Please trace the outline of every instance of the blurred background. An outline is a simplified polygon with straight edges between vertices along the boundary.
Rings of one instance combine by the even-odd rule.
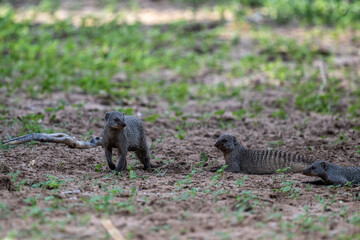
[[[360,38],[359,31],[360,5],[359,1],[319,0],[293,1],[289,0],[227,0],[217,1],[197,0],[193,1],[181,0],[168,1],[162,0],[132,0],[126,1],[110,0],[94,1],[40,0],[36,1],[0,0],[1,39],[0,85],[7,95],[20,91],[32,97],[55,91],[81,91],[87,93],[134,98],[141,96],[151,99],[164,100],[171,103],[184,101],[189,97],[213,98],[214,93],[232,95],[235,87],[265,88],[269,86],[285,86],[295,93],[296,107],[319,112],[348,111],[353,115],[358,115],[359,100],[353,99],[353,105],[341,104],[341,96],[358,95],[359,77],[358,63]]]

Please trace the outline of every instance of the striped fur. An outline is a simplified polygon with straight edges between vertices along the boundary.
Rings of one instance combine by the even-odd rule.
[[[283,151],[263,150],[258,150],[246,149],[237,141],[236,137],[229,135],[221,135],[215,145],[218,149],[222,151],[224,155],[225,161],[228,166],[225,171],[231,172],[238,172],[250,174],[271,174],[276,173],[276,170],[291,167],[287,172],[297,173],[301,172],[310,164],[314,162],[314,161],[301,155],[288,153]]]

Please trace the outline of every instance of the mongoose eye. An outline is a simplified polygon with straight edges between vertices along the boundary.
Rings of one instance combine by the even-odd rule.
[[[121,120],[119,118],[115,118],[114,120],[115,122],[119,122]]]
[[[311,167],[312,171],[313,170],[317,168],[314,166]]]
[[[224,139],[220,142],[226,143],[227,141],[227,139]]]

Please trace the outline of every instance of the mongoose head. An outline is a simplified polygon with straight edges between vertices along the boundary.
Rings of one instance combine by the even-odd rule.
[[[238,142],[236,137],[231,135],[227,135],[225,134],[220,136],[214,146],[224,153],[233,151],[236,145],[238,145]]]
[[[315,162],[309,165],[303,172],[304,175],[311,176],[317,176],[321,177],[326,175],[326,172],[328,168],[328,163],[324,161],[315,161]]]
[[[125,118],[125,114],[117,111],[112,111],[114,112],[107,112],[104,117],[107,124],[110,128],[115,129],[123,129],[126,127]]]

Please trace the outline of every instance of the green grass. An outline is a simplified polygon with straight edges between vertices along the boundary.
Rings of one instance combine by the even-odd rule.
[[[25,22],[15,22],[14,18],[17,13],[12,8],[1,6],[0,17],[0,77],[6,81],[0,81],[0,87],[7,89],[6,94],[10,96],[22,91],[31,97],[37,97],[57,91],[73,92],[79,90],[91,94],[112,96],[118,99],[131,99],[143,95],[150,97],[156,102],[164,100],[171,105],[184,105],[190,98],[200,102],[216,98],[224,99],[236,97],[242,100],[241,94],[242,88],[229,86],[222,82],[217,85],[202,84],[198,80],[205,71],[234,78],[245,77],[256,74],[265,74],[266,84],[257,85],[254,89],[260,91],[275,87],[279,84],[293,92],[295,96],[295,105],[299,110],[335,114],[339,113],[338,103],[341,98],[359,96],[357,91],[349,92],[343,91],[340,85],[344,78],[353,79],[355,86],[357,73],[332,64],[333,55],[331,51],[325,53],[319,50],[319,46],[313,43],[312,38],[316,31],[310,32],[307,40],[301,43],[295,39],[274,35],[268,27],[255,27],[251,30],[258,51],[231,62],[230,53],[234,43],[220,38],[223,27],[193,31],[186,30],[186,22],[179,22],[161,26],[146,27],[138,23],[132,24],[120,23],[116,20],[103,24],[96,18],[91,26],[85,24],[86,18],[80,26],[75,26],[69,21],[57,21],[52,24],[33,24],[29,21]],[[45,131],[39,121],[44,117],[39,114],[22,117],[23,133]],[[245,114],[242,109],[233,112],[237,119],[242,119],[246,116],[255,117],[261,113],[263,106],[254,100]],[[313,63],[321,58],[327,66],[328,83],[322,86],[319,70]],[[359,116],[359,101],[353,100],[347,107],[346,112],[353,117]],[[57,106],[44,110],[51,115],[50,121],[56,118],[56,112],[63,109],[65,102],[59,102]],[[282,108],[272,113],[273,118],[287,119],[286,110]],[[340,36],[341,30],[327,30],[335,36]],[[164,70],[171,72],[171,78],[160,73]],[[149,121],[156,121],[156,115],[146,116]],[[133,109],[123,109],[129,114],[133,114]],[[332,73],[343,72],[343,77]],[[180,132],[178,137],[183,138],[185,133]],[[267,6],[263,0],[260,5]],[[194,78],[196,83],[189,83]],[[115,76],[122,75],[120,79]]]
[[[193,32],[185,31],[183,27],[186,23],[177,23],[167,26],[168,30],[165,33],[161,26],[148,28],[139,24],[119,24],[114,21],[102,25],[96,19],[93,26],[82,25],[77,28],[68,21],[59,21],[53,24],[34,25],[29,22],[18,23],[14,21],[15,12],[10,9],[0,16],[0,46],[0,52],[4,53],[0,61],[0,77],[13,80],[1,85],[8,89],[8,94],[12,94],[18,90],[25,91],[32,97],[36,97],[41,94],[56,91],[73,91],[80,87],[84,92],[95,94],[103,93],[123,97],[134,97],[139,93],[128,89],[135,89],[145,81],[145,87],[150,89],[145,91],[161,95],[170,102],[179,101],[185,101],[189,95],[188,79],[195,76],[206,66],[217,65],[218,56],[225,54],[230,49],[216,37],[218,33],[217,29],[201,32]],[[145,77],[140,76],[140,73],[153,72],[166,68],[173,71],[182,83],[170,84],[163,79],[157,82],[151,81]],[[113,76],[122,72],[128,77],[124,83],[112,80]],[[199,55],[197,46],[200,40],[202,49]],[[214,49],[210,54],[209,49]]]

